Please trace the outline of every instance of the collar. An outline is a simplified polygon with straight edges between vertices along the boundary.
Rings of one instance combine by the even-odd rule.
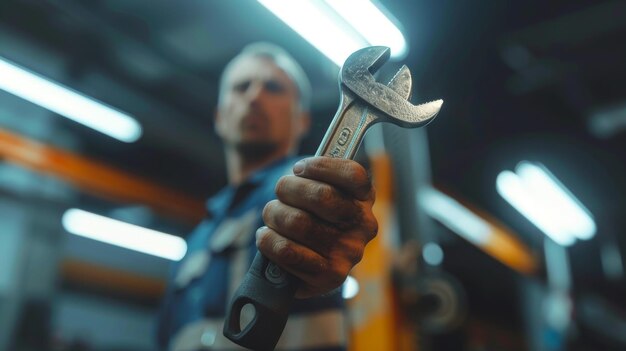
[[[301,157],[284,157],[254,172],[241,184],[237,186],[227,185],[215,195],[208,200],[206,204],[207,209],[211,215],[215,215],[223,211],[232,200],[237,189],[245,184],[249,184],[258,187],[268,180],[276,178],[269,176],[275,172],[285,173],[286,167],[296,162]]]

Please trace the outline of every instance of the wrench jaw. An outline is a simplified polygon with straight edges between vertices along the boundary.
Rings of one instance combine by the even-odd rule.
[[[443,103],[442,99],[435,100],[415,106],[418,113],[416,117],[417,123],[421,126],[425,125],[431,122],[437,115],[441,109]]]
[[[378,110],[377,116],[386,120],[404,127],[417,127],[425,125],[433,119],[439,111],[443,102],[442,100],[438,100],[416,106],[411,104],[408,100],[411,88],[411,82],[410,71],[404,65],[398,72],[393,80],[394,88],[385,85],[375,81],[372,73],[377,71],[389,58],[390,52],[389,47],[375,46],[362,49],[352,54],[346,61],[340,74],[342,87],[346,87],[367,104]]]
[[[348,87],[356,82],[360,82],[368,84],[376,84],[373,74],[377,72],[390,58],[390,50],[388,47],[380,46],[374,46],[370,47],[364,48],[353,53],[347,58],[341,69],[340,76],[340,81]]]
[[[379,90],[381,98],[378,106],[373,106],[353,92],[344,82],[340,82],[341,99],[338,110],[316,153],[317,156],[326,156],[344,158],[352,158],[356,152],[361,140],[369,127],[376,123],[385,121],[409,128],[419,127],[428,123],[434,118],[441,106],[441,100],[416,106],[410,105],[407,101],[411,94],[412,82],[410,71],[404,64],[396,73],[386,86],[374,81],[368,70],[366,76],[372,79],[371,85],[375,87],[381,86],[385,89]],[[360,71],[365,71],[362,67],[372,67],[378,69],[388,50],[380,51],[380,47],[374,47],[373,50],[363,49],[367,52],[363,56],[370,56],[366,64],[361,64],[366,61],[352,60],[361,65]],[[386,110],[393,112],[389,114],[378,108],[381,104],[386,105]],[[398,98],[403,100],[405,104],[393,105]],[[393,94],[397,99],[388,97],[384,94]],[[402,111],[409,106],[414,110],[408,111]],[[397,118],[397,116],[407,115],[410,118]],[[372,61],[379,62],[372,65]]]
[[[412,86],[412,79],[411,74],[409,68],[404,64],[396,73],[392,78],[388,84],[388,87],[402,97],[407,100],[410,98]]]
[[[436,117],[443,103],[443,100],[437,100],[414,106],[412,106],[413,110],[405,112],[398,112],[398,115],[411,115],[412,119],[403,119],[388,115],[382,111],[374,109],[370,112],[372,118],[379,122],[383,121],[390,122],[405,128],[414,128],[426,125]],[[383,92],[387,93],[391,90],[405,100],[409,100],[412,89],[412,79],[410,69],[404,64],[396,73],[387,85],[388,89]],[[392,110],[396,108],[406,108],[405,104],[400,106],[389,106],[387,110]]]
[[[443,104],[443,100],[440,99],[414,106],[411,112],[412,115],[410,119],[406,119],[390,118],[387,116],[384,117],[384,121],[388,122],[393,123],[402,127],[407,128],[415,128],[424,126],[431,122],[436,117],[440,110]]]

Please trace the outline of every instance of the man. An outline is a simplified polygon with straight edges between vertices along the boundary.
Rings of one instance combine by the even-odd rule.
[[[215,130],[224,143],[228,178],[228,186],[208,201],[209,215],[189,237],[187,255],[174,267],[172,281],[164,304],[159,327],[159,343],[162,348],[174,350],[238,349],[221,334],[227,304],[243,277],[257,249],[267,257],[302,280],[287,326],[277,346],[277,350],[343,350],[346,340],[342,297],[334,290],[340,286],[353,266],[361,260],[365,244],[376,235],[377,223],[372,213],[374,191],[365,169],[353,161],[321,157],[307,158],[294,163],[298,143],[308,130],[310,123],[308,112],[310,97],[309,83],[299,65],[283,50],[268,44],[255,44],[246,48],[228,64],[221,79],[218,106],[215,118]]]

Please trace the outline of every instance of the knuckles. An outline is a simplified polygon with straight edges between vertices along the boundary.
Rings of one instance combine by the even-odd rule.
[[[296,211],[291,211],[285,214],[282,219],[282,225],[287,231],[294,230],[300,230],[304,227],[308,227],[310,221],[308,216],[304,212],[299,210],[294,210]]]
[[[379,226],[377,219],[372,215],[370,219],[365,222],[367,223],[365,226],[365,232],[368,234],[366,238],[366,242],[368,242],[375,238],[378,234]]]
[[[263,219],[272,229],[261,230],[257,233],[256,242],[260,250],[280,262],[306,273],[306,281],[311,291],[331,290],[343,284],[351,269],[362,260],[367,243],[377,236],[378,223],[372,212],[372,207],[375,191],[367,171],[357,163],[325,158],[321,158],[307,161],[306,173],[315,174],[316,169],[331,168],[337,170],[337,176],[350,181],[343,184],[350,184],[344,189],[322,182],[307,179],[303,182],[299,176],[283,176],[277,181],[275,189],[278,199],[268,202],[263,210]],[[302,203],[308,202],[310,206],[302,207],[316,210],[306,210],[290,207],[301,202],[293,201],[294,190]],[[302,244],[320,255],[315,257],[302,254]],[[314,240],[299,240],[299,235],[306,235]],[[280,199],[289,198],[289,206],[283,204]],[[321,206],[325,209],[318,212],[316,208]]]
[[[298,209],[285,207],[279,200],[273,200],[268,202],[264,208],[262,216],[264,221],[272,227],[282,233],[288,233],[294,231],[301,231],[308,232],[313,226],[313,221],[310,215],[306,212]]]
[[[370,187],[370,182],[369,177],[366,170],[356,162],[346,164],[344,167],[343,174],[345,178],[351,180],[359,187]]]
[[[345,280],[348,274],[349,270],[344,269],[340,268],[336,268],[332,270],[331,270],[327,276],[328,283],[331,289],[335,288],[341,285]]]
[[[362,260],[364,253],[364,247],[361,247],[355,250],[352,250],[349,256],[350,264],[351,262],[352,266],[356,265],[357,264]]]
[[[286,175],[281,177],[280,177],[276,183],[275,188],[275,192],[279,197],[285,193],[287,186],[288,181],[289,183],[289,177],[291,177]]]
[[[339,254],[336,254],[335,261],[339,263],[334,266],[341,267],[345,266],[350,267],[345,271],[346,275],[348,271],[362,260],[364,253],[366,242],[359,238],[353,238],[349,240],[343,240],[339,249]]]
[[[273,254],[280,260],[285,263],[296,265],[299,264],[302,259],[302,257],[296,254],[292,245],[289,241],[285,240],[278,240],[274,242],[272,248]]]
[[[315,273],[311,283],[313,290],[317,290],[328,291],[333,289],[341,285],[345,280],[350,270],[350,269],[344,266],[337,263],[330,262],[330,264],[326,266],[322,269]]]
[[[334,203],[335,197],[334,191],[331,187],[327,185],[322,183],[317,183],[319,184],[314,184],[309,187],[309,199],[314,202],[322,204],[327,205]]]
[[[281,237],[272,235],[268,229],[263,230],[258,230],[256,237],[256,244],[259,250],[263,253],[278,260],[283,263],[294,265],[298,265],[302,261],[302,257],[296,254],[295,249],[292,242]]]

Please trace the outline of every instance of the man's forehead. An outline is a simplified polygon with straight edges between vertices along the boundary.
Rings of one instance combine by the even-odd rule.
[[[242,57],[233,63],[228,75],[228,80],[231,82],[237,82],[247,80],[276,80],[290,83],[290,85],[295,85],[288,75],[278,66],[271,59],[257,56],[250,56],[246,57]]]

